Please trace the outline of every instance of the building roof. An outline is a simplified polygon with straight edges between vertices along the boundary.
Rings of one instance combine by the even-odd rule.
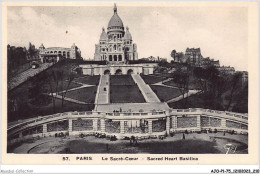
[[[106,33],[104,28],[102,28],[102,32],[100,36],[100,40],[107,40],[108,36],[107,37],[107,33]]]
[[[123,23],[121,19],[118,15],[117,12],[117,8],[115,3],[114,8],[114,14],[111,18],[108,24],[108,28],[117,27],[122,27],[123,29],[123,26],[124,28]]]
[[[125,40],[132,40],[132,37],[130,31],[129,33],[129,29],[130,28],[126,27],[126,31],[124,37]]]
[[[187,47],[186,52],[190,51],[191,53],[191,51],[194,52],[200,52],[200,48],[188,48]]]
[[[49,47],[44,50],[70,50],[70,48],[58,47]]]

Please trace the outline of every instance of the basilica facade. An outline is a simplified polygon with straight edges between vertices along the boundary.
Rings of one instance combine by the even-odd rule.
[[[114,13],[110,20],[108,24],[107,31],[105,31],[105,28],[102,28],[102,32],[100,36],[99,43],[95,45],[95,49],[94,60],[97,61],[106,61],[108,64],[102,65],[93,63],[91,64],[85,64],[79,65],[84,75],[100,75],[109,74],[114,75],[114,74],[118,75],[123,74],[153,74],[154,69],[157,64],[155,63],[130,64],[129,65],[129,61],[138,60],[137,45],[133,43],[132,36],[130,32],[128,27],[125,28],[121,19],[118,15],[116,3],[113,9]]]
[[[108,24],[107,31],[106,33],[105,28],[102,29],[102,32],[100,36],[99,42],[100,43],[95,45],[95,49],[94,60],[99,61],[108,61],[109,63],[118,64],[127,63],[127,61],[132,60],[138,60],[137,46],[134,42],[133,44],[132,36],[127,26],[125,29],[122,21],[120,17],[118,16],[116,4],[114,6],[114,14],[111,18]]]

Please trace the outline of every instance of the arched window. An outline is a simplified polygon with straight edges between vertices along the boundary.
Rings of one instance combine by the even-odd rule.
[[[109,55],[109,61],[112,61],[112,55]]]
[[[133,74],[133,70],[131,69],[130,68],[127,72],[128,75]]]
[[[118,60],[118,61],[122,61],[122,55],[119,55]]]
[[[114,45],[114,51],[116,51],[116,45]]]
[[[105,70],[104,73],[104,75],[110,74],[110,70]]]
[[[114,61],[117,61],[117,55],[114,55]]]
[[[122,70],[121,69],[117,69],[115,73],[115,75],[122,75]]]

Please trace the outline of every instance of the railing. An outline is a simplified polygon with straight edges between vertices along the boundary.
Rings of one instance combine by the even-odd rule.
[[[219,115],[231,117],[237,118],[245,120],[248,120],[248,114],[239,113],[235,113],[226,111],[221,111],[208,109],[198,108],[190,108],[188,109],[170,109],[169,113],[179,113],[177,114],[184,113],[197,112],[201,112],[201,114],[205,114],[209,113]]]
[[[21,129],[36,125],[37,121],[40,124],[45,122],[47,121],[51,121],[68,118],[69,117],[74,117],[75,115],[75,118],[80,117],[84,117],[111,116],[115,116],[115,118],[121,116],[128,116],[126,117],[133,116],[161,116],[174,115],[174,114],[178,115],[199,114],[209,114],[214,116],[223,117],[227,119],[233,119],[247,123],[248,118],[247,114],[238,113],[234,113],[225,111],[220,111],[207,109],[197,108],[191,108],[187,109],[171,109],[169,110],[169,114],[164,111],[141,112],[114,112],[110,113],[104,112],[96,112],[92,111],[80,112],[75,111],[73,112],[68,112],[53,114],[54,115],[40,116],[35,118],[17,121],[9,124],[11,125],[8,128],[8,132],[13,131],[21,130]],[[53,120],[51,119],[56,118]]]

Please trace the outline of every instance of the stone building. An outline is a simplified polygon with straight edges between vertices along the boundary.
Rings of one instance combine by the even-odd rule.
[[[70,47],[72,48],[57,47],[53,47],[45,48],[43,44],[42,43],[40,47],[39,48],[40,53],[39,51],[40,58],[42,62],[57,62],[61,59],[81,59],[81,52],[79,48],[74,44]]]
[[[207,57],[202,59],[201,58],[200,67],[205,68],[211,66],[219,67],[220,65],[219,60],[209,59],[211,58]]]
[[[26,57],[28,61],[32,61],[36,60],[36,61],[40,59],[39,56],[39,50],[35,48],[35,45],[34,45],[29,42],[29,46],[27,52]]]
[[[234,67],[226,66],[220,66],[216,68],[220,71],[218,72],[220,72],[224,74],[234,74],[235,72],[235,68]]]
[[[187,48],[185,53],[185,57],[189,60],[189,63],[194,66],[200,66],[201,62],[201,61],[203,58],[202,54],[201,56],[201,52],[200,48]]]
[[[100,37],[99,42],[100,43],[95,45],[94,63],[96,61],[97,63],[79,65],[84,75],[96,75],[113,74],[111,75],[118,74],[116,75],[123,74],[153,74],[154,68],[158,64],[154,63],[130,64],[129,65],[129,61],[137,60],[138,58],[137,49],[137,45],[133,43],[132,36],[127,26],[125,30],[122,20],[119,16],[118,17],[116,3],[114,6],[114,13],[110,20],[108,24],[107,33],[103,27]],[[106,61],[107,63],[106,65],[102,65],[98,64],[98,61]]]
[[[107,61],[110,63],[116,64],[125,63],[129,60],[138,60],[137,45],[133,43],[132,36],[130,32],[128,27],[127,26],[125,31],[125,29],[122,21],[120,17],[118,16],[116,4],[114,6],[114,14],[111,18],[108,24],[107,31],[107,33],[103,27],[100,37],[99,42],[100,43],[95,45],[95,49],[94,60],[99,61],[103,61],[101,60]]]

